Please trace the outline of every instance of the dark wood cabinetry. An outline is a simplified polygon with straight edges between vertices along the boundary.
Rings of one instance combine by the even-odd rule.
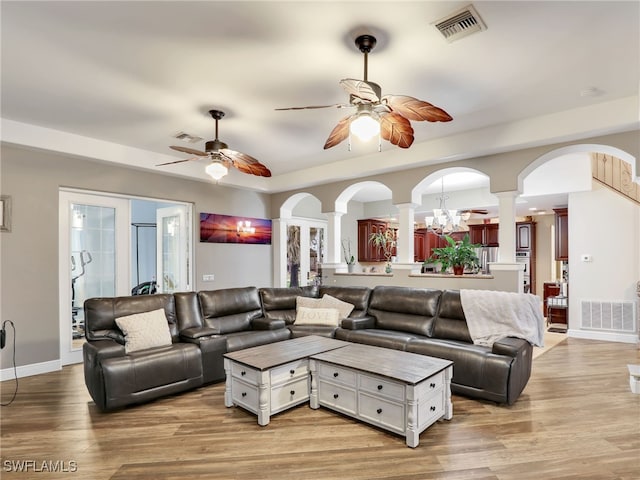
[[[443,247],[447,245],[445,237],[423,228],[421,229],[416,229],[414,233],[414,262],[422,262],[434,255],[433,249]],[[468,232],[466,231],[460,231],[448,234],[454,241],[461,241]]]
[[[555,215],[555,257],[556,261],[568,261],[569,254],[568,231],[568,208],[560,208],[554,209]]]
[[[516,225],[516,251],[532,251],[535,240],[535,223],[531,222],[517,222]]]
[[[469,225],[470,242],[474,244],[479,244],[483,246],[499,246],[499,224],[495,223],[485,224]]]
[[[372,219],[367,219],[363,220],[358,220],[358,262],[381,262],[386,261],[381,247],[374,245],[369,241],[371,234],[382,232],[386,231],[389,227],[387,223],[383,221]],[[392,251],[392,255],[396,255],[395,246]]]
[[[414,261],[419,262],[424,261],[426,257],[427,259],[425,246],[426,244],[426,232],[417,230],[414,233]]]

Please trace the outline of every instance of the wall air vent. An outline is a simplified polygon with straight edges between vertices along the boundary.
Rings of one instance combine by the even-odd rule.
[[[447,42],[451,43],[473,33],[486,30],[486,26],[472,4],[462,9],[458,10],[450,15],[433,23],[443,36]]]
[[[188,143],[196,143],[202,140],[203,140],[203,138],[185,133],[186,132],[180,132],[176,134],[175,133],[174,138],[181,140]]]

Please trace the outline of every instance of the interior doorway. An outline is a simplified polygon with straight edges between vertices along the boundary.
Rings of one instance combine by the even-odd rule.
[[[84,342],[84,302],[87,298],[149,294],[165,291],[190,290],[193,283],[191,270],[193,229],[192,204],[65,189],[59,191],[59,293],[60,356],[62,365],[82,362],[82,346]],[[157,279],[170,278],[172,289],[167,288],[167,283]]]
[[[286,284],[281,286],[290,286],[322,285],[322,264],[325,260],[326,250],[326,222],[306,219],[292,218],[287,221],[286,228],[286,255],[282,256],[285,265],[280,265],[281,271],[286,271]]]

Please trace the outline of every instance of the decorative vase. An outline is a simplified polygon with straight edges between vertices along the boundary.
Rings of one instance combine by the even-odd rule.
[[[354,273],[355,269],[355,264],[347,264],[348,269],[348,273]]]
[[[464,269],[465,267],[462,265],[455,265],[457,266],[453,266],[453,271],[454,275],[459,276],[463,275]]]
[[[389,274],[392,273],[392,268],[390,263],[387,263],[385,269],[385,273]]]

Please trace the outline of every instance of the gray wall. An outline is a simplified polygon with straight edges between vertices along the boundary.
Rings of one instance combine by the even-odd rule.
[[[13,320],[17,328],[16,364],[20,366],[59,360],[58,225],[58,187],[68,187],[98,191],[194,203],[195,269],[196,289],[201,290],[251,285],[270,286],[272,275],[271,245],[247,245],[200,243],[198,221],[200,212],[240,215],[259,218],[270,218],[270,199],[269,195],[175,177],[155,174],[57,154],[1,145],[0,185],[2,194],[11,196],[13,205],[12,232],[1,232],[1,279],[0,320]],[[2,369],[12,366],[12,349],[6,348],[1,351]],[[215,282],[202,282],[202,273],[215,273]]]

